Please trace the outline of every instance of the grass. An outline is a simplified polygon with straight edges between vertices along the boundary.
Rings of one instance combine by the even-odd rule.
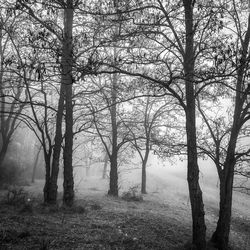
[[[190,205],[185,188],[186,182],[178,176],[170,175],[166,178],[160,178],[150,173],[148,179],[149,187],[147,195],[143,195],[143,199],[136,201],[109,197],[105,195],[107,188],[107,181],[91,178],[77,186],[76,203],[72,209],[63,207],[61,201],[61,188],[59,192],[59,203],[55,206],[42,206],[42,194],[43,182],[37,182],[31,186],[25,187],[24,192],[19,192],[24,198],[19,200],[18,193],[16,198],[18,202],[12,199],[10,203],[6,202],[7,193],[1,198],[0,211],[0,250],[11,249],[17,250],[32,249],[62,249],[129,250],[184,250],[189,244],[191,237],[191,220]],[[238,193],[234,201],[231,236],[231,245],[233,250],[245,250],[250,249],[250,217],[244,208],[248,203],[249,198]],[[207,234],[210,238],[216,225],[218,210],[217,203],[213,199],[215,190],[210,187],[204,190],[206,214]],[[140,175],[133,174],[134,184],[130,175],[130,182],[120,193],[131,192],[130,187],[134,187]],[[164,177],[163,173],[158,173],[160,177]]]
[[[159,216],[154,213],[150,213],[150,209],[154,207],[152,203],[148,202],[144,202],[149,211],[142,211],[137,203],[127,202],[121,200],[108,197],[102,197],[102,204],[98,204],[95,200],[79,200],[73,209],[66,209],[62,207],[55,209],[44,207],[38,203],[34,204],[33,213],[21,213],[19,207],[1,204],[0,213],[1,220],[0,225],[1,230],[0,235],[0,249],[136,249],[181,249],[190,236],[188,232],[188,227],[181,225],[173,218]],[[81,210],[75,208],[75,207],[85,207]]]

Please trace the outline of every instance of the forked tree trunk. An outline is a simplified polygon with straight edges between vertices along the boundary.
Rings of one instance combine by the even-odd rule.
[[[220,200],[219,217],[216,229],[212,236],[211,240],[214,244],[219,250],[225,250],[229,249],[229,239],[231,220],[232,202],[233,188],[234,172],[234,168],[236,163],[235,156],[235,152],[238,134],[239,132],[239,126],[238,122],[240,121],[240,112],[235,111],[235,115],[233,125],[231,132],[231,136],[228,144],[229,144],[227,152],[227,156],[223,168],[219,173],[220,185]],[[240,106],[236,104],[235,110],[237,110]]]
[[[72,206],[74,201],[74,190],[73,167],[72,163],[73,149],[73,114],[72,93],[73,77],[72,73],[73,61],[73,41],[72,37],[73,21],[73,4],[71,0],[67,0],[67,7],[64,11],[64,34],[62,54],[62,83],[64,84],[65,92],[65,104],[66,108],[65,127],[65,136],[64,159],[64,181],[63,186],[64,190],[63,195],[63,200],[64,204],[68,206]]]
[[[211,240],[214,244],[219,250],[225,250],[229,249],[229,236],[230,232],[231,216],[232,201],[233,179],[234,174],[233,171],[233,166],[229,164],[228,166],[225,165],[223,172],[221,175],[220,180],[220,199],[219,218],[218,220],[216,229],[212,236]],[[225,175],[225,171],[224,171],[226,168],[230,170],[230,172],[229,170],[226,177]]]
[[[187,153],[188,161],[187,172],[187,176],[192,215],[193,227],[192,225],[193,234],[192,243],[196,249],[202,250],[206,249],[206,233],[204,206],[203,202],[202,193],[199,183],[199,171],[197,155],[196,123],[195,105],[194,76],[194,67],[195,63],[194,54],[194,38],[193,15],[193,5],[191,0],[183,0],[185,11],[186,42],[186,45],[184,57],[185,86],[186,90],[186,123],[187,145]]]

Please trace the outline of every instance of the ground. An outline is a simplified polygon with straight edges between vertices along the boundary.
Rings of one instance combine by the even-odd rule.
[[[185,177],[182,172],[160,170],[156,172],[149,169],[148,180],[148,194],[143,196],[143,201],[126,201],[120,198],[113,198],[106,195],[109,182],[98,177],[79,178],[75,180],[76,194],[76,203],[72,209],[64,208],[61,203],[61,181],[59,181],[59,202],[57,206],[46,207],[42,205],[42,191],[43,181],[37,181],[33,184],[23,188],[29,194],[25,196],[25,200],[16,202],[6,202],[6,191],[2,192],[0,212],[0,249],[14,249],[18,250],[27,249],[114,249],[143,250],[174,249],[178,250],[185,249],[189,244],[191,237],[191,221],[190,206],[187,194]],[[231,236],[231,245],[233,250],[245,250],[250,249],[250,227],[249,196],[235,192]],[[207,179],[202,179],[206,212],[207,234],[209,239],[216,225],[218,210],[217,189],[212,178],[206,172]],[[137,184],[140,179],[140,171],[134,171],[122,177],[120,194]]]

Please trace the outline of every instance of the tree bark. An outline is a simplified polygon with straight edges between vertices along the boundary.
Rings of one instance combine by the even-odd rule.
[[[40,145],[36,155],[33,168],[32,172],[32,176],[31,181],[33,184],[35,182],[35,178],[36,172],[37,167],[40,154],[42,148]]]
[[[147,148],[145,154],[144,158],[142,162],[142,172],[141,187],[141,192],[142,194],[146,194],[147,193],[146,188],[147,175],[146,174],[146,168],[149,155],[149,150],[150,152],[149,148]]]
[[[193,18],[193,8],[191,0],[183,1],[185,10],[186,41],[186,45],[184,57],[185,89],[186,87],[186,123],[187,145],[187,153],[188,161],[187,172],[187,176],[189,192],[192,214],[193,226],[192,224],[193,235],[192,242],[195,247],[200,250],[206,249],[206,233],[204,206],[203,202],[202,193],[199,183],[199,169],[197,155],[196,123],[195,104],[194,77],[194,67],[195,63],[194,54],[194,41]]]
[[[106,179],[107,172],[108,160],[109,158],[107,153],[105,154],[104,163],[102,177],[102,179]]]
[[[46,152],[44,153],[45,161],[45,184],[43,189],[44,199],[44,203],[46,204],[50,204],[50,175],[51,165],[50,160],[51,156]]]
[[[72,38],[73,20],[73,5],[71,0],[67,0],[67,7],[64,11],[64,36],[62,54],[62,83],[64,84],[65,92],[65,104],[66,108],[65,127],[65,137],[64,160],[64,179],[63,188],[64,186],[63,200],[64,204],[68,206],[72,206],[74,201],[74,190],[73,167],[72,163],[73,149],[73,114],[72,93],[73,77],[72,73],[73,61],[73,42]]]
[[[117,84],[117,74],[113,74],[112,85],[112,91],[111,96],[112,102],[111,111],[111,115],[112,135],[112,153],[110,161],[110,187],[108,193],[110,195],[114,196],[118,196],[118,165],[117,160],[118,154],[117,135],[117,108],[116,106],[117,96],[116,88]],[[116,52],[115,50],[115,54],[116,56]]]
[[[226,250],[230,247],[228,246],[229,242],[229,237],[231,221],[232,196],[233,184],[233,177],[234,175],[233,170],[233,166],[227,165],[229,166],[224,166],[229,169],[231,169],[229,170],[227,178],[223,173],[223,177],[220,178],[220,200],[219,217],[216,229],[212,236],[211,240],[214,244],[219,250]]]
[[[0,167],[1,167],[4,161],[5,157],[7,153],[9,142],[5,142],[7,141],[4,139],[2,141],[2,147],[0,151]]]
[[[1,111],[0,116],[0,134],[2,141],[2,146],[0,152],[0,168],[2,165],[4,160],[8,149],[9,143],[10,142],[8,139],[7,135],[9,128],[8,124],[6,124],[6,122],[4,112],[6,111],[6,107],[4,91],[4,83],[3,79],[4,73],[3,63],[4,57],[4,53],[2,43],[3,38],[2,36],[3,30],[1,26],[0,24],[0,27],[0,72],[0,90],[1,102],[0,107]]]
[[[57,200],[57,193],[58,187],[57,183],[59,170],[59,166],[61,150],[62,142],[63,138],[62,137],[62,123],[64,106],[64,102],[65,96],[64,98],[65,87],[64,89],[63,78],[61,83],[60,90],[60,94],[58,104],[56,122],[55,143],[54,142],[53,153],[52,165],[51,174],[51,179],[49,189],[49,203],[54,204],[56,204]]]
[[[117,197],[119,193],[118,186],[118,170],[117,157],[117,153],[116,151],[112,153],[110,164],[110,184],[108,194],[109,195]]]

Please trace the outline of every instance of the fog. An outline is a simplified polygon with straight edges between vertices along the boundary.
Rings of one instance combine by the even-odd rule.
[[[164,160],[151,153],[148,161],[147,170],[147,192],[154,196],[155,200],[161,201],[178,205],[190,206],[189,201],[187,179],[187,164],[186,160],[180,160],[177,156]],[[36,157],[38,152],[38,142],[32,133],[27,130],[19,129],[14,138],[11,144],[5,161],[16,166],[21,170],[23,178],[21,184],[25,184],[30,183],[32,179],[32,175]],[[99,158],[91,164],[88,169],[85,162],[74,167],[74,176],[76,195],[80,196],[94,190],[99,190],[102,194],[106,194],[108,189],[108,178],[102,181],[103,168],[104,162],[100,161],[103,157],[103,150],[94,153],[99,154]],[[205,207],[218,207],[219,195],[219,181],[216,169],[214,163],[208,159],[206,160],[199,160],[200,174],[200,183],[203,193]],[[121,164],[119,168],[119,180],[120,194],[132,188],[136,188],[140,191],[141,173],[141,164],[139,158],[135,152],[132,160],[125,164]],[[248,195],[235,191],[233,202],[233,211],[239,213],[243,216],[250,218],[250,200]],[[35,177],[37,185],[37,191],[42,192],[44,180],[44,163],[42,151],[41,151],[38,159]],[[60,166],[59,182],[59,192],[62,192],[62,166]],[[81,147],[75,154],[82,154]],[[236,177],[236,182],[239,181],[240,177]],[[107,169],[107,176],[110,170]]]

